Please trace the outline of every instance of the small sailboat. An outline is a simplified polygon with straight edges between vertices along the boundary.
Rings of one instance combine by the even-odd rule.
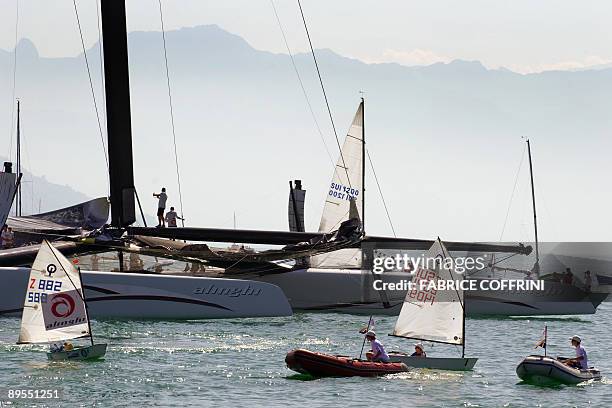
[[[478,358],[465,358],[465,310],[464,295],[462,289],[441,291],[420,289],[420,282],[441,280],[454,281],[463,281],[463,274],[454,273],[454,262],[439,237],[425,255],[425,259],[440,260],[432,265],[417,268],[412,281],[416,288],[407,292],[403,305],[395,325],[392,336],[436,343],[462,345],[462,357],[421,357],[411,356],[407,353],[395,352],[388,353],[392,362],[403,362],[409,367],[448,370],[472,370]]]
[[[101,358],[106,354],[107,344],[94,344],[86,303],[79,270],[46,240],[44,240],[31,269],[26,292],[18,344],[41,343],[61,343],[73,339],[89,337],[92,345],[84,346],[76,346],[66,343],[68,347],[58,347],[46,354],[50,360],[81,360]]]

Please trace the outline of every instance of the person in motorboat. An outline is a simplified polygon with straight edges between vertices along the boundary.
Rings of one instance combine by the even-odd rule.
[[[424,352],[424,347],[421,342],[414,345],[415,349],[415,352],[411,354],[411,357],[427,357],[425,350]]]
[[[379,362],[388,363],[391,361],[388,355],[385,350],[383,345],[380,341],[376,339],[376,335],[374,331],[370,330],[366,334],[366,338],[371,344],[371,353],[367,354],[369,360],[375,362]]]
[[[587,354],[585,350],[581,344],[581,338],[576,335],[570,338],[572,346],[574,346],[576,351],[576,357],[569,359],[560,359],[563,363],[571,367],[584,370],[588,369],[588,363]]]

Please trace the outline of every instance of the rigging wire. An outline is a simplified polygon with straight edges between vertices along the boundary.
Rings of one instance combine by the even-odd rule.
[[[348,173],[348,169],[345,162],[334,121],[333,122],[333,117],[324,86],[322,78],[318,64],[307,25],[304,13],[301,4],[300,0],[297,1],[306,33],[308,40],[311,52],[316,69],[320,84],[327,108],[331,123],[335,138],[341,157],[344,170],[345,170],[349,186],[352,188],[350,178]]]
[[[158,0],[159,7],[161,28],[163,43],[164,56],[167,84],[169,103],[171,124],[173,139],[175,162],[180,206],[181,214],[181,218],[184,218],[183,204],[178,157],[177,150],[175,126],[173,108],[170,79],[168,64],[165,30],[164,26],[162,4],[161,0]],[[184,219],[181,222],[184,228]]]
[[[505,218],[500,236],[499,240],[501,241],[506,228],[509,215],[511,209],[512,203],[516,190],[519,178],[520,172],[524,159],[525,155],[526,145],[525,145],[522,153],[518,168],[516,174],[513,188],[509,202]]]
[[[16,84],[17,62],[18,35],[19,20],[19,0],[16,0],[16,7],[15,38],[13,69],[12,81],[13,81],[11,102],[12,106],[11,122],[10,126],[9,143],[9,161],[13,160],[12,159],[13,135],[15,128],[15,123],[16,93]]]
[[[104,136],[101,125],[100,116],[95,94],[90,68],[85,47],[83,34],[78,13],[77,5],[75,0],[73,0],[73,4],[78,28],[85,62],[86,66],[92,98],[96,115],[98,128],[101,142],[102,143],[105,160],[107,168],[107,175],[109,191],[110,191],[110,185],[109,162],[108,155],[106,147],[104,140]]]
[[[310,101],[303,82],[296,64],[293,54],[290,49],[286,35],[279,16],[273,0],[269,0],[273,9],[275,16],[287,50],[288,54],[290,57],[293,68],[295,72],[301,88],[305,99],[319,135],[324,146],[327,154],[334,169],[336,171],[335,167],[336,167],[326,142],[325,141],[324,136],[317,119]]]
[[[397,235],[393,225],[387,205],[380,185],[377,175],[375,171],[373,163],[371,158],[369,149],[366,149],[367,154],[370,165],[378,188],[387,217],[394,236],[395,237],[397,238]]]

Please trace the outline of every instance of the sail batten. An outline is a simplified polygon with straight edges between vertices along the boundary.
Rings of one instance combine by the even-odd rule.
[[[21,327],[18,344],[51,342],[91,336],[88,317],[83,297],[83,291],[79,273],[75,266],[46,240],[42,244],[31,269],[25,296]]]
[[[425,255],[425,259],[430,259],[434,260],[441,259],[442,262],[433,262],[433,268],[418,267],[412,280],[414,287],[408,291],[394,329],[392,335],[400,337],[412,338],[427,341],[459,345],[464,345],[464,313],[463,292],[459,290],[438,291],[421,289],[421,281],[429,282],[441,280],[452,280],[459,281],[463,279],[463,274],[455,274],[452,261],[448,268],[443,265],[449,265],[444,261],[449,258],[448,253],[442,242],[438,239]]]

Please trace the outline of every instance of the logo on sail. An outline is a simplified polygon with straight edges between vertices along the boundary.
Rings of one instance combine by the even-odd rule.
[[[75,303],[74,299],[65,293],[60,293],[53,296],[51,302],[51,312],[55,317],[62,318],[70,316],[73,312],[75,308]]]
[[[77,290],[70,291],[55,294],[49,296],[48,302],[42,304],[43,312],[43,318],[46,330],[51,330],[87,323],[84,305]]]
[[[50,278],[54,272],[55,273],[57,269],[57,266],[54,264],[48,264],[46,268],[47,272],[49,274]]]

